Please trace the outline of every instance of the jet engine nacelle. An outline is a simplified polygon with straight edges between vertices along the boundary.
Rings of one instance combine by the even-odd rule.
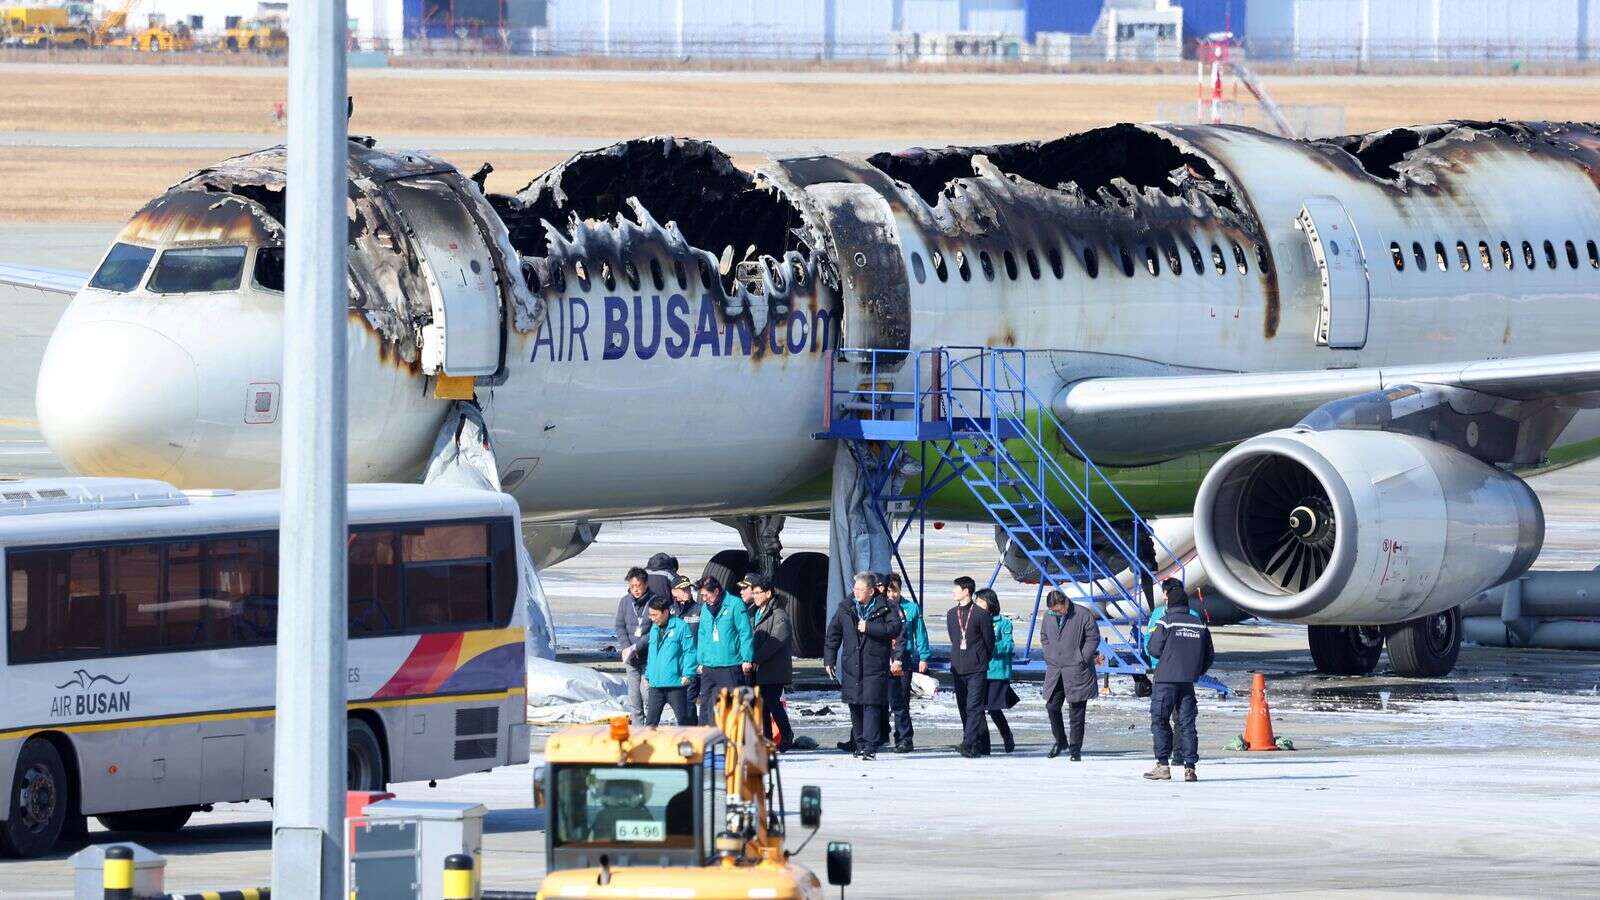
[[[1196,549],[1216,589],[1259,617],[1316,624],[1387,625],[1444,611],[1487,588],[1518,577],[1530,567],[1543,544],[1543,511],[1533,491],[1520,479],[1444,445],[1417,437],[1387,432],[1295,429],[1271,432],[1243,442],[1220,459],[1205,477],[1195,500]]]
[[[523,528],[524,543],[536,568],[540,571],[579,555],[594,542],[603,523],[579,522],[578,523],[541,525],[525,524]]]

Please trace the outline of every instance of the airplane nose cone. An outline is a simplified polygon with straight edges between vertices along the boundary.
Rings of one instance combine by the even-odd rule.
[[[199,388],[195,361],[181,346],[150,328],[127,322],[95,321],[65,324],[52,335],[41,364],[35,404],[41,430],[48,447],[70,471],[82,475],[167,478],[197,443]]]

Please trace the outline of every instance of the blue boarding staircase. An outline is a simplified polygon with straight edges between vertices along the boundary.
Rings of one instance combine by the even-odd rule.
[[[1045,591],[1052,587],[1095,612],[1101,628],[1102,673],[1136,675],[1148,671],[1140,640],[1148,617],[1142,587],[1158,578],[1135,550],[1144,539],[1165,550],[1146,522],[1083,451],[1028,382],[1029,353],[1016,348],[946,347],[923,350],[842,349],[837,370],[856,372],[855,384],[838,386],[830,370],[824,410],[825,430],[815,437],[845,441],[871,494],[871,507],[894,542],[894,554],[907,585],[923,585],[923,553],[918,553],[918,578],[912,578],[900,549],[914,523],[919,525],[919,549],[924,540],[928,499],[958,480],[1040,575],[1026,641],[1017,656],[1026,663],[1031,653]],[[1080,474],[1070,473],[1051,453],[1052,442],[1084,462]],[[1113,553],[1131,566],[1131,584],[1124,584],[1103,554]],[[894,487],[908,471],[921,473],[915,494],[902,494]],[[1002,568],[997,563],[990,585]]]

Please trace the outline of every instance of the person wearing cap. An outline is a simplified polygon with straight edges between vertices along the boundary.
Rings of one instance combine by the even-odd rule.
[[[705,576],[697,584],[701,602],[700,620],[697,637],[697,653],[701,683],[699,722],[708,725],[715,723],[715,708],[721,689],[743,687],[745,675],[754,671],[753,656],[753,640],[749,615],[738,598],[726,593],[721,583],[713,576]]]
[[[874,759],[880,743],[888,699],[889,666],[893,643],[901,629],[899,616],[877,592],[877,578],[872,572],[860,572],[854,578],[852,589],[853,597],[839,604],[826,630],[823,658],[826,673],[839,681],[841,700],[849,706],[851,719],[850,746],[855,754],[865,760]]]
[[[677,580],[679,564],[675,557],[663,552],[657,552],[650,557],[645,565],[651,592],[660,597],[670,598],[673,583]]]
[[[793,731],[782,701],[783,692],[792,680],[792,660],[793,642],[791,621],[788,612],[775,602],[771,580],[762,574],[755,573],[746,577],[752,600],[755,673],[752,680],[759,693],[764,717],[763,728],[768,737],[776,743],[780,751],[789,749],[793,741]]]
[[[1160,660],[1152,674],[1151,721],[1156,765],[1143,776],[1151,780],[1171,780],[1169,760],[1182,762],[1185,782],[1197,781],[1195,767],[1198,761],[1197,710],[1194,682],[1209,669],[1214,660],[1214,645],[1207,625],[1189,609],[1189,600],[1180,581],[1169,578],[1162,585],[1166,595],[1166,610],[1149,641],[1149,653]],[[1176,720],[1177,745],[1174,753],[1174,716]]]
[[[682,620],[689,628],[690,641],[697,646],[697,636],[700,617],[699,605],[694,598],[695,589],[693,581],[686,576],[674,575],[670,591],[672,602],[669,612],[675,617]],[[687,689],[688,707],[688,725],[698,724],[698,715],[701,679],[696,663]]]
[[[642,724],[645,719],[644,697],[642,682],[648,648],[648,632],[651,626],[647,613],[648,604],[652,596],[648,586],[648,576],[644,569],[635,566],[626,573],[627,591],[619,602],[614,621],[614,633],[624,669],[630,718],[634,724]]]
[[[647,637],[650,645],[644,677],[650,690],[645,724],[650,728],[659,725],[663,709],[667,704],[672,707],[677,725],[694,725],[686,689],[692,680],[697,664],[694,640],[688,624],[670,614],[671,601],[653,595],[646,610],[652,624]]]
[[[891,664],[889,688],[889,708],[893,722],[893,739],[896,753],[908,753],[914,749],[914,730],[910,713],[912,673],[926,673],[931,654],[925,621],[920,605],[902,595],[903,581],[897,573],[891,573],[885,578],[884,595],[900,612],[902,627],[896,646],[896,653]]]
[[[1092,613],[1071,603],[1060,590],[1051,590],[1046,597],[1047,612],[1039,631],[1046,672],[1042,691],[1054,740],[1047,757],[1054,758],[1066,749],[1071,761],[1080,761],[1088,701],[1097,697],[1096,668],[1099,657],[1100,631]],[[1063,704],[1069,709],[1070,733],[1064,728]]]

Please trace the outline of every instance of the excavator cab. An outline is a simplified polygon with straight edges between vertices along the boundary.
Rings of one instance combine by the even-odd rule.
[[[632,898],[665,896],[728,897],[821,898],[822,883],[783,848],[785,809],[775,747],[761,734],[759,701],[750,689],[725,691],[718,705],[718,727],[662,727],[633,730],[626,715],[605,724],[565,728],[547,739],[544,765],[535,773],[535,805],[546,810],[546,877],[538,897]],[[814,834],[821,822],[821,791],[808,785],[801,792],[799,821]],[[849,884],[850,852],[848,843],[829,846],[830,882]]]

